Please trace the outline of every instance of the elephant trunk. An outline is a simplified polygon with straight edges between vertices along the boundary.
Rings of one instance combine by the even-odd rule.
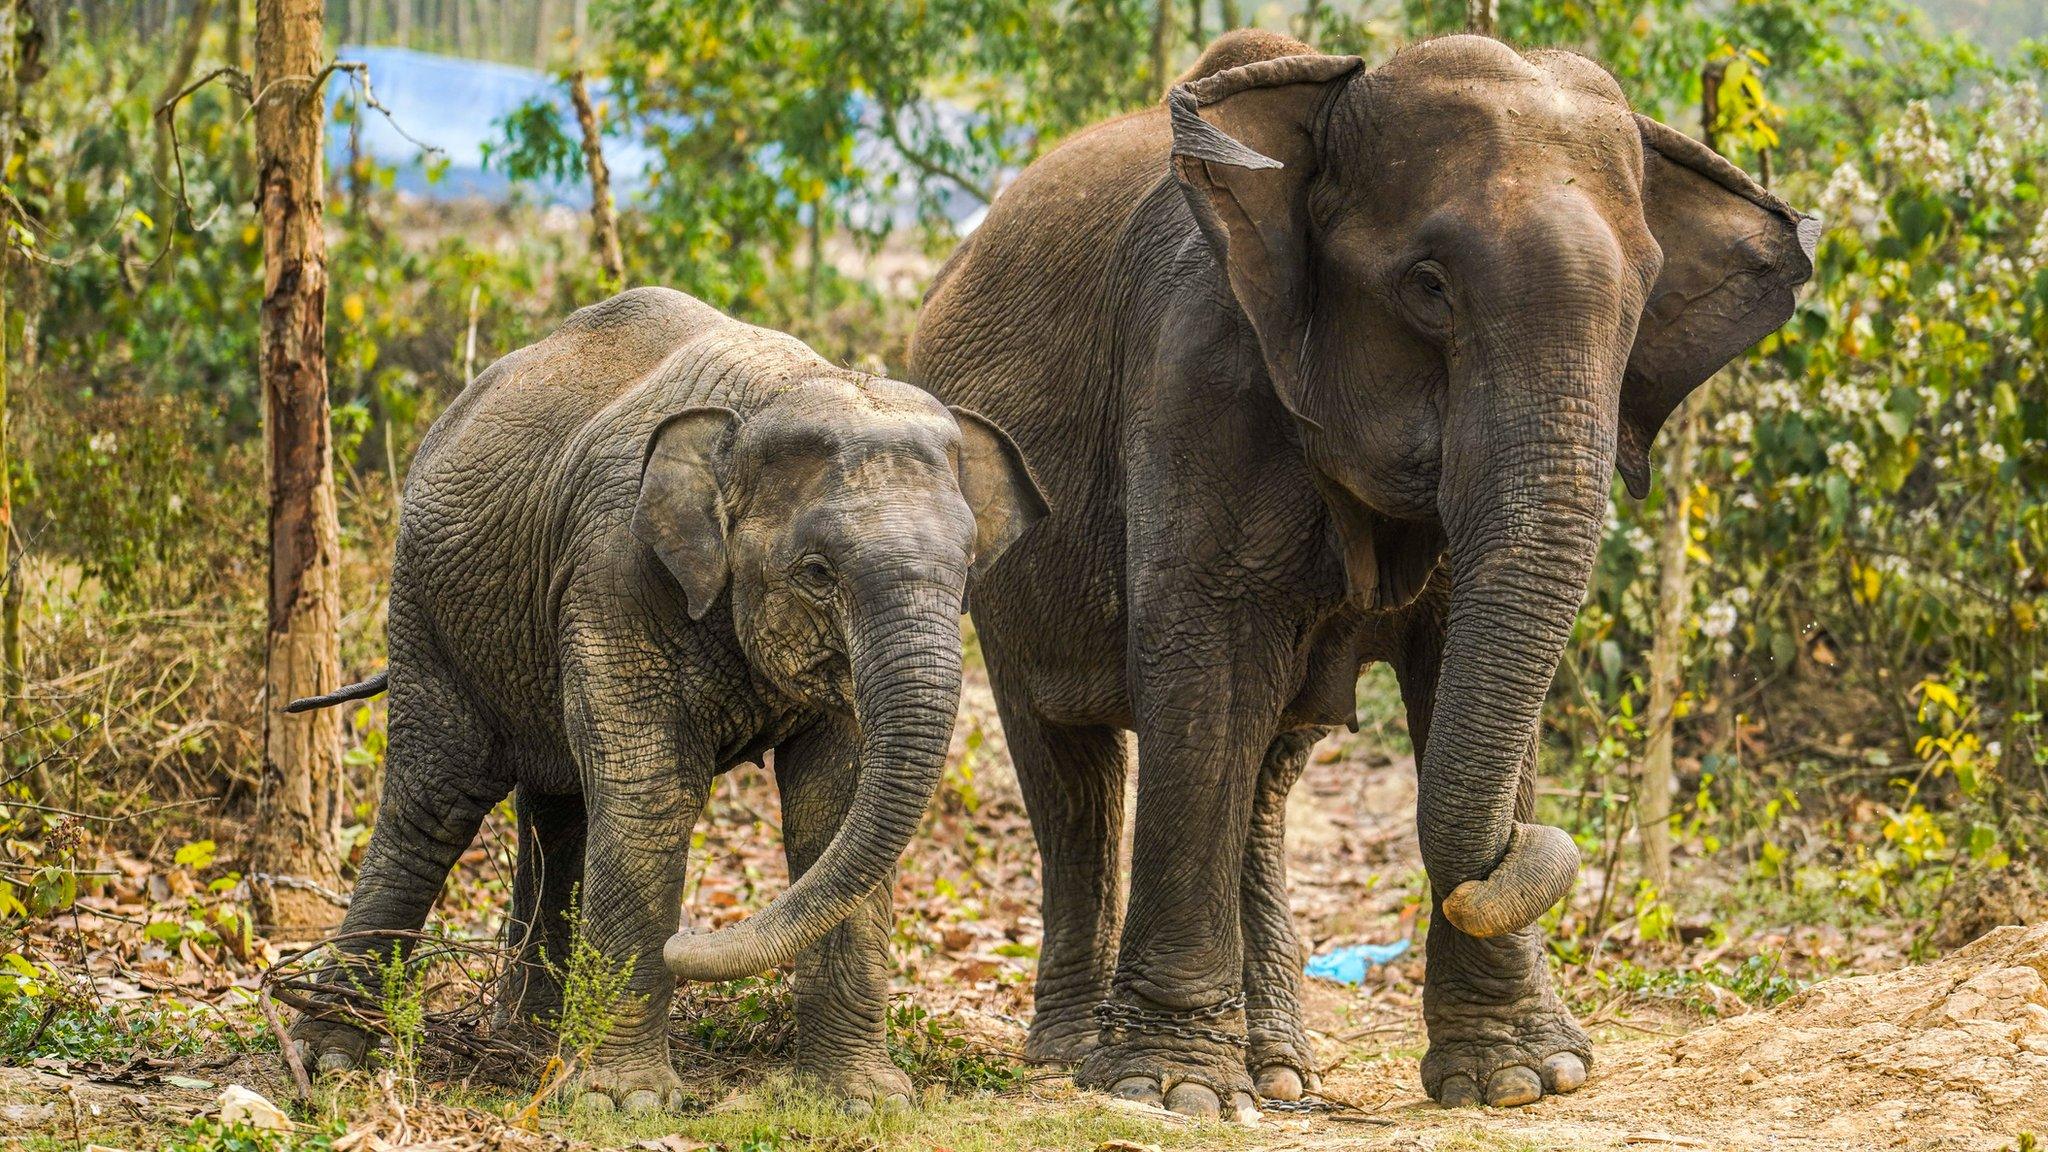
[[[1620,375],[1633,325],[1601,314],[1547,323],[1513,318],[1545,314],[1517,308],[1493,332],[1458,349],[1453,389],[1439,506],[1449,543],[1453,585],[1433,713],[1419,768],[1419,835],[1424,861],[1447,921],[1468,936],[1492,937],[1522,929],[1570,892],[1578,871],[1578,847],[1564,830],[1532,823],[1533,755],[1542,705],[1583,599],[1601,538],[1613,464]],[[1560,277],[1545,288],[1565,297],[1581,286],[1586,299],[1600,299],[1598,289]]]
[[[664,963],[677,978],[727,981],[788,964],[842,921],[881,884],[888,882],[941,780],[958,705],[961,671],[959,628],[961,584],[901,572],[893,578],[875,578],[857,592],[847,628],[847,646],[854,687],[854,715],[861,737],[858,785],[848,811],[820,858],[766,909],[732,927],[709,934],[676,934],[664,948]]]

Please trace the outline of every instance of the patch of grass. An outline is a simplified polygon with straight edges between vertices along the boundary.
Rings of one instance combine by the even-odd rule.
[[[1176,1148],[1227,1150],[1256,1148],[1271,1143],[1272,1132],[1216,1123],[1172,1125],[1112,1109],[1094,1100],[1073,1096],[1044,1101],[1012,1097],[993,1103],[987,1099],[941,1099],[908,1112],[857,1118],[846,1115],[835,1103],[805,1094],[783,1082],[752,1092],[735,1106],[704,1114],[638,1117],[573,1112],[558,1130],[573,1139],[612,1149],[673,1133],[687,1140],[706,1142],[726,1152],[778,1152],[783,1149],[811,1152],[851,1152],[875,1148],[944,1148],[956,1152],[1021,1152],[1028,1149],[1092,1149],[1107,1141],[1118,1140]]]
[[[891,1058],[920,1086],[938,1084],[959,1091],[994,1093],[1009,1091],[1024,1083],[1025,1071],[1013,1061],[972,1042],[953,1023],[907,1001],[893,1005],[888,1014],[888,1045]]]
[[[1701,969],[1649,969],[1623,957],[1594,975],[1595,980],[1608,987],[1647,997],[1678,1002],[1705,1016],[1719,1016],[1723,1001],[1708,990],[1715,987],[1731,992],[1752,1008],[1766,1008],[1781,1003],[1804,988],[1806,983],[1785,973],[1776,954],[1762,953],[1746,958],[1731,971],[1713,967]]]
[[[212,1118],[200,1117],[191,1121],[182,1129],[165,1139],[161,1146],[165,1152],[326,1152],[341,1132],[338,1128],[324,1128],[287,1134],[252,1128],[242,1124],[225,1125]]]
[[[121,1061],[139,1056],[176,1057],[192,1055],[202,1051],[215,1036],[184,1013],[152,1006],[140,1008],[108,1008],[61,998],[23,996],[0,1001],[0,1059],[12,1064],[38,1058]],[[234,1033],[223,1029],[219,1037],[238,1048],[244,1047]]]
[[[687,983],[679,990],[680,1014],[688,1019],[687,1038],[708,1052],[777,1055],[787,1048],[794,1035],[793,997],[788,981],[779,974],[712,984]]]

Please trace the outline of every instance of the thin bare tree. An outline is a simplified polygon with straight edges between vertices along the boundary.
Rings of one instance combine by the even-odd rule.
[[[591,188],[592,246],[607,280],[607,286],[615,291],[626,286],[622,249],[618,233],[608,167],[602,154],[600,126],[589,91],[585,72],[579,69],[570,75],[570,93],[579,123],[582,147]]]
[[[258,198],[264,253],[264,279],[260,318],[260,375],[263,388],[269,496],[269,605],[266,644],[264,759],[252,872],[269,878],[254,885],[270,923],[288,930],[318,930],[336,922],[338,910],[325,894],[339,887],[341,713],[323,709],[287,716],[285,701],[330,690],[338,679],[339,573],[338,525],[330,447],[324,319],[327,279],[323,210],[321,78],[323,74],[322,0],[258,0],[254,27]]]
[[[9,414],[10,366],[7,340],[11,266],[13,257],[13,197],[0,202],[0,697],[4,697],[4,712],[0,718],[10,730],[22,723],[25,685],[25,655],[21,637],[22,562],[18,551],[12,499]],[[0,172],[8,171],[18,130],[19,100],[17,57],[21,12],[26,0],[0,0]]]
[[[1700,438],[1699,416],[1695,404],[1685,403],[1673,415],[1677,433],[1664,466],[1665,508],[1656,548],[1659,577],[1649,667],[1648,735],[1636,799],[1644,875],[1660,892],[1669,888],[1672,852],[1670,822],[1674,772],[1674,727],[1683,686],[1682,654],[1685,622],[1692,600],[1689,560],[1693,474]],[[1702,135],[1708,146],[1718,151],[1719,93],[1725,63],[1716,61],[1702,71]]]
[[[174,144],[169,120],[175,110],[171,103],[189,82],[212,12],[215,0],[193,0],[183,37],[152,107],[157,109],[154,137],[153,176],[156,187],[156,227],[168,233],[176,230],[178,215],[182,208],[178,191],[173,185]],[[173,262],[166,261],[165,268],[169,268]]]
[[[1471,33],[1489,36],[1495,35],[1497,23],[1497,0],[1466,0],[1466,30]]]

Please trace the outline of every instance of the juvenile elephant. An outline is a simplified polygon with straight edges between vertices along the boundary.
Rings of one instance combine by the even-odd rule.
[[[937,278],[912,346],[911,379],[1005,423],[1047,486],[1052,514],[974,594],[974,613],[1043,862],[1044,932],[1028,1054],[1080,1066],[1079,1081],[1196,1114],[1299,1095],[1315,1078],[1296,998],[1301,958],[1286,906],[1281,822],[1286,794],[1316,737],[1349,717],[1361,663],[1388,660],[1397,669],[1418,753],[1420,847],[1436,901],[1427,943],[1425,1088],[1442,1103],[1521,1104],[1580,1085],[1591,1061],[1587,1038],[1552,989],[1535,920],[1573,884],[1578,857],[1569,835],[1531,822],[1538,712],[1586,589],[1615,469],[1639,497],[1648,487],[1648,446],[1668,413],[1719,367],[1788,318],[1819,229],[1702,145],[1631,111],[1611,76],[1582,57],[1458,35],[1415,45],[1376,69],[1266,33],[1235,33],[1218,40],[1160,108],[1110,121],[1073,138],[1021,174]],[[1124,729],[1134,729],[1142,762],[1127,916],[1118,891]]]
[[[1045,510],[1014,445],[996,426],[907,385],[837,368],[792,337],[740,323],[677,291],[639,288],[577,312],[546,340],[497,361],[435,422],[408,475],[388,613],[390,734],[381,809],[342,929],[354,956],[384,949],[377,931],[419,929],[451,867],[494,804],[515,795],[519,845],[510,920],[523,951],[501,1010],[548,1021],[563,992],[541,959],[566,960],[572,895],[589,939],[613,962],[631,964],[629,993],[638,999],[581,1075],[583,1102],[641,1111],[677,1101],[665,1030],[675,977],[727,980],[797,960],[798,1072],[858,1105],[908,1098],[910,1084],[884,1051],[891,874],[941,777],[957,706],[963,586]],[[690,836],[714,775],[773,749],[793,884],[765,910],[730,929],[675,936]],[[295,1042],[322,1072],[355,1065],[368,1047],[364,1032],[316,1012],[296,1025]],[[293,706],[315,707],[375,692],[382,678]]]

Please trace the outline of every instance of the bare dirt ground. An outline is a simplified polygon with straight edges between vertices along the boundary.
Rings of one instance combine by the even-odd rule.
[[[444,1061],[408,1105],[369,1092],[342,1110],[364,1152],[428,1145],[453,1151],[637,1145],[667,1152],[703,1147],[786,1147],[719,1136],[754,1109],[813,1147],[1006,1148],[1254,1147],[1300,1149],[2030,1149],[2022,1133],[2048,1133],[2048,925],[2001,929],[1928,965],[1908,967],[1853,932],[1828,938],[1844,965],[1875,973],[1824,980],[1770,1010],[1753,1011],[1737,996],[1715,992],[1719,1020],[1594,986],[1567,986],[1598,1041],[1592,1078],[1580,1093],[1516,1110],[1438,1110],[1419,1089],[1421,958],[1412,952],[1353,988],[1309,979],[1303,993],[1334,1113],[1269,1113],[1251,1130],[1141,1114],[1074,1091],[1058,1074],[1044,1071],[991,1096],[927,1076],[927,1107],[915,1118],[857,1130],[831,1119],[793,1120],[760,1094],[787,1047],[787,1019],[776,989],[689,999],[677,1025],[681,1061],[715,1131],[692,1119],[593,1129],[550,1119],[546,1138],[504,1128],[505,1094],[480,1105],[463,1060]],[[956,758],[922,841],[910,851],[897,882],[900,1011],[928,1012],[974,1051],[1002,1055],[1020,1051],[1038,934],[1035,854],[985,684],[971,683],[956,736]],[[1304,940],[1311,948],[1412,936],[1423,895],[1413,834],[1413,763],[1394,724],[1321,746],[1290,801],[1291,893]],[[285,1100],[293,1083],[276,1055],[217,1050],[191,1057],[113,1065],[48,1060],[0,1072],[0,1145],[15,1135],[41,1146],[151,1146],[165,1127],[206,1112],[221,1086],[238,1081]],[[686,911],[701,924],[731,923],[784,886],[772,776],[746,768],[721,785],[694,848]],[[225,1001],[252,985],[260,960],[150,947],[87,913],[75,946],[100,995]],[[491,828],[452,884],[441,914],[457,930],[488,936],[507,873],[504,828]],[[130,907],[117,892],[81,902],[108,912]],[[690,1011],[721,1014],[718,1030],[687,1018]]]

